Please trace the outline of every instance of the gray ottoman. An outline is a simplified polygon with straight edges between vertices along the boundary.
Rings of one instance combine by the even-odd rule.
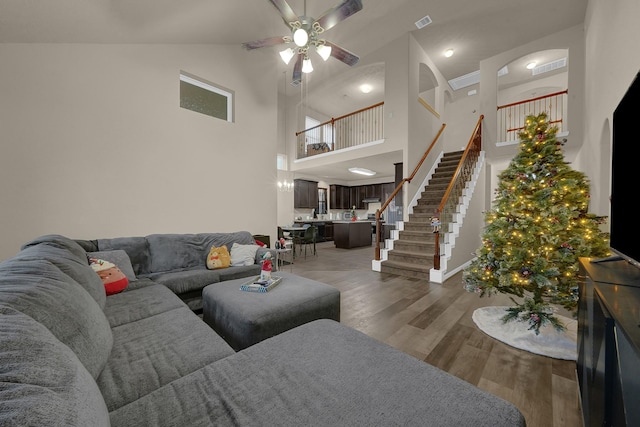
[[[272,275],[283,277],[282,282],[266,293],[248,292],[240,290],[240,286],[251,278],[236,279],[208,285],[203,290],[203,319],[209,325],[237,351],[300,325],[322,318],[340,321],[340,292],[332,286],[285,272],[279,271]]]

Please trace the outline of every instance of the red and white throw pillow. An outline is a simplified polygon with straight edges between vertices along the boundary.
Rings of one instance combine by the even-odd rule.
[[[123,291],[127,286],[129,282],[124,273],[114,264],[108,261],[96,258],[89,258],[89,262],[92,268],[101,278],[105,287],[106,295],[112,295]]]

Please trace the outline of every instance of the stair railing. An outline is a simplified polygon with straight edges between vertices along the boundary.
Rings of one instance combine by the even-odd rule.
[[[373,105],[321,123],[311,128],[296,132],[297,159],[300,159],[327,152],[353,147],[384,138],[384,102],[380,102]]]
[[[380,260],[380,254],[381,250],[380,246],[381,236],[381,215],[398,193],[403,187],[405,183],[410,183],[428,156],[446,127],[446,123],[443,123],[440,129],[416,166],[411,175],[407,178],[403,178],[389,197],[375,213],[376,225],[376,242],[375,246],[374,259],[378,261]]]
[[[440,227],[449,227],[446,225],[450,222],[454,210],[458,203],[458,199],[462,194],[467,182],[472,174],[482,148],[482,121],[485,115],[480,115],[478,121],[452,178],[434,215],[440,221],[441,225],[434,232],[435,249],[434,260],[434,270],[440,270],[440,246],[439,241]]]
[[[562,132],[564,123],[563,119],[566,115],[568,94],[568,90],[564,90],[546,95],[504,105],[497,106],[498,122],[498,141],[505,142],[518,140],[518,133],[525,128],[525,120],[528,115],[537,115],[541,112],[547,112],[551,124],[558,126],[560,132]]]

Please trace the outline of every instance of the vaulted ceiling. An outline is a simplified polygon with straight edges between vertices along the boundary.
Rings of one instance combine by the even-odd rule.
[[[46,1],[38,0],[1,0],[0,5],[0,43],[189,43],[233,44],[240,49],[243,42],[288,34],[287,30],[277,9],[268,0],[93,0],[89,1],[67,0]],[[362,57],[408,32],[412,34],[446,79],[450,80],[478,70],[480,61],[534,40],[584,22],[587,0],[538,0],[534,2],[523,0],[363,0],[363,9],[325,32],[326,38]],[[349,98],[362,95],[355,91],[356,83],[348,72],[349,67],[333,58],[314,67],[313,78],[321,81],[324,76],[340,73],[345,77],[330,91],[324,91],[333,97],[317,101],[332,105],[343,103],[347,111]],[[341,1],[336,0],[286,0],[296,14],[318,17]],[[428,15],[433,22],[419,30],[415,22]],[[384,69],[367,69],[371,79],[379,78]],[[443,54],[449,47],[456,52],[447,59]],[[272,52],[277,56],[278,48],[268,47]],[[367,95],[374,99],[376,92]],[[289,87],[287,91],[301,90]],[[338,110],[333,116],[344,113]]]

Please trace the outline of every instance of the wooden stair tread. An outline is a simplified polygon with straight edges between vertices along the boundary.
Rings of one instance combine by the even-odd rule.
[[[432,265],[416,264],[406,263],[395,261],[386,260],[382,262],[382,267],[389,267],[414,271],[424,272],[428,273],[433,266]]]
[[[399,232],[399,237],[396,241],[396,247],[389,251],[387,260],[381,262],[381,271],[402,276],[424,278],[428,278],[429,272],[433,266],[433,259],[435,251],[435,241],[430,222],[444,194],[464,152],[457,151],[444,154],[436,168],[435,172],[421,193],[416,205],[409,217],[409,221],[405,223],[405,228]],[[444,215],[443,223],[452,221],[452,214]],[[406,262],[395,260],[399,257],[419,262]],[[412,251],[411,247],[420,248],[420,251]]]

